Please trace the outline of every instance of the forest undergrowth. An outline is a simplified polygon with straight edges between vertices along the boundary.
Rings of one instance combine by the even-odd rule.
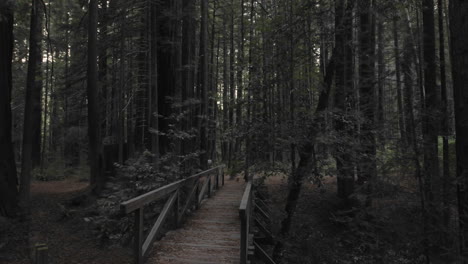
[[[325,263],[349,264],[354,263],[372,264],[377,263],[402,264],[426,263],[422,243],[424,238],[421,226],[421,213],[417,190],[412,190],[405,187],[383,182],[379,182],[375,190],[377,194],[373,199],[372,206],[366,209],[351,207],[336,196],[336,177],[325,177],[320,186],[308,182],[304,184],[293,219],[291,230],[283,243],[282,263],[296,263],[300,264]],[[274,226],[279,229],[280,221],[284,216],[283,210],[288,190],[287,183],[287,178],[280,174],[268,178],[265,182],[270,194],[270,201],[274,212],[271,219],[277,219]],[[444,246],[448,248],[434,247],[431,253],[431,263],[454,263],[450,258],[456,250],[450,246],[454,241],[449,241]]]
[[[0,263],[25,264],[34,259],[34,252],[27,250],[37,244],[47,244],[50,264],[74,263],[94,263],[98,264],[131,263],[131,254],[129,249],[114,246],[110,247],[103,245],[96,235],[94,228],[84,215],[89,214],[89,210],[70,209],[67,205],[77,201],[77,197],[88,197],[87,205],[97,202],[87,196],[89,183],[81,181],[78,176],[59,180],[45,181],[36,180],[32,182],[32,195],[31,218],[23,221],[9,221],[2,224],[4,243],[0,247]]]

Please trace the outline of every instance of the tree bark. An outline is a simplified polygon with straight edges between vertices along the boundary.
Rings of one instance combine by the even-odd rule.
[[[395,62],[396,84],[397,95],[398,119],[399,129],[400,135],[400,139],[405,146],[406,137],[405,132],[406,131],[405,127],[403,107],[401,87],[401,74],[400,65],[401,67],[400,58],[400,48],[398,36],[398,18],[396,13],[393,17],[393,28],[394,50]]]
[[[87,87],[88,109],[88,126],[89,148],[90,179],[90,183],[93,187],[94,193],[99,193],[104,184],[104,175],[102,171],[102,144],[100,130],[101,130],[100,121],[99,94],[98,79],[97,56],[97,13],[98,9],[97,4],[97,0],[90,0],[88,14],[89,18],[88,31],[88,53],[87,76]]]
[[[434,182],[438,180],[439,171],[438,152],[438,138],[439,106],[437,89],[436,84],[436,70],[435,53],[436,55],[435,42],[434,15],[434,4],[433,0],[423,0],[423,16],[424,70],[425,108],[424,106],[423,124],[424,158],[425,193],[430,207],[433,200]]]
[[[336,128],[341,137],[353,137],[353,130],[354,125],[350,125],[345,119],[349,119],[350,111],[353,104],[353,75],[352,52],[351,46],[352,44],[352,31],[353,25],[352,12],[354,5],[354,0],[348,0],[345,6],[344,1],[335,1],[335,43],[336,51],[335,74],[335,83],[336,87],[335,98],[335,106],[340,117],[336,119]],[[335,156],[337,167],[337,192],[339,197],[346,199],[354,190],[354,167],[349,147],[338,146],[336,152]]]
[[[245,31],[244,22],[244,4],[245,0],[240,0],[241,10],[240,16],[239,43],[238,61],[237,76],[237,98],[236,117],[237,125],[242,128],[242,122],[243,122],[242,118],[243,96],[243,82],[244,60],[244,40],[245,34],[244,29]],[[241,140],[236,138],[236,144],[235,149],[236,153],[240,151],[241,145]]]
[[[438,10],[439,41],[440,78],[441,86],[441,107],[442,119],[441,126],[441,134],[443,138],[443,169],[442,190],[443,212],[443,219],[445,227],[449,225],[450,217],[450,207],[449,203],[450,197],[450,183],[451,181],[450,176],[449,153],[449,144],[448,140],[449,134],[449,111],[447,91],[447,78],[446,73],[445,50],[445,34],[443,4],[443,0],[437,0]]]
[[[467,51],[468,43],[468,8],[468,2],[463,0],[450,0],[450,22],[451,54],[454,98],[455,104],[456,153],[456,168],[457,190],[458,205],[459,225],[459,234],[461,253],[463,260],[468,259],[468,138],[465,136],[468,135],[468,55]]]
[[[230,13],[231,11],[230,18],[230,45],[229,60],[230,66],[229,73],[229,82],[230,80],[229,89],[230,87],[229,94],[229,109],[228,107],[229,115],[229,128],[233,129],[236,121],[234,116],[235,110],[235,71],[234,65],[235,61],[235,55],[234,32],[234,18],[235,14],[234,5],[234,0],[231,0]],[[228,145],[229,143],[228,152],[228,167],[231,167],[234,156],[234,142],[233,138],[232,133],[228,138]]]
[[[208,93],[209,86],[208,65],[208,48],[207,50],[208,42],[208,0],[201,0],[201,13],[202,17],[201,21],[200,42],[200,67],[201,75],[200,81],[201,97],[201,117],[202,119],[200,131],[200,149],[201,153],[200,158],[200,165],[202,169],[207,169],[207,159],[208,155],[206,130],[207,124],[207,115]]]
[[[151,129],[153,130],[151,134],[151,150],[153,154],[153,162],[155,167],[158,168],[159,164],[160,155],[159,150],[159,136],[157,132],[159,129],[158,92],[158,72],[157,39],[158,41],[157,32],[157,5],[152,0],[150,3],[150,63],[151,66],[150,71],[150,93],[151,97],[150,99],[151,103],[149,106],[150,111],[149,116]]]
[[[228,76],[228,67],[227,44],[227,40],[228,42],[227,34],[224,34],[223,39],[223,99],[222,97],[223,105],[223,129],[222,152],[222,159],[224,162],[228,161],[229,144],[227,140],[224,138],[228,128],[229,123],[228,118],[229,101],[228,96],[229,83]],[[227,10],[225,7],[223,10],[223,32],[226,32],[227,26],[226,27],[227,21]]]
[[[11,112],[12,82],[12,70],[13,48],[14,42],[13,33],[14,17],[12,7],[8,6],[4,6],[0,12],[0,45],[0,216],[13,216],[17,205],[18,194],[17,189],[17,176],[15,158],[12,141],[12,116]]]
[[[40,135],[41,127],[40,122],[41,116],[40,112],[41,106],[41,91],[42,83],[40,71],[40,64],[42,60],[40,45],[42,33],[41,22],[42,10],[41,1],[37,0],[32,2],[31,13],[30,40],[28,67],[26,89],[23,135],[23,141],[20,186],[20,198],[22,207],[28,207],[30,196],[30,190],[31,172],[34,165],[38,165],[37,161],[37,150],[40,154]],[[39,117],[37,114],[39,111]]]
[[[361,125],[361,131],[360,142],[362,150],[360,161],[361,171],[358,180],[361,184],[376,176],[377,169],[376,162],[376,141],[374,132],[375,126],[375,118],[374,114],[375,108],[375,33],[373,22],[373,14],[371,0],[363,0],[359,1],[360,17],[360,53],[359,72],[360,96],[359,100],[360,110],[364,119]]]
[[[384,24],[383,17],[379,17],[378,20],[377,30],[378,46],[377,58],[378,62],[378,88],[377,111],[377,125],[379,130],[378,135],[380,145],[384,150],[385,144],[385,105],[385,81],[386,75],[385,68],[386,68],[384,55],[385,43],[384,45],[385,39],[384,34],[385,28]]]
[[[32,101],[33,107],[32,117],[33,141],[31,153],[32,167],[33,169],[39,166],[41,162],[42,136],[42,93],[43,87],[42,60],[43,62],[42,51],[43,25],[44,7],[42,1],[38,1],[34,0],[31,15],[35,18],[31,18],[30,41],[35,42],[30,44],[30,52],[34,53],[29,57],[28,66],[30,61],[35,64],[35,77],[34,81],[35,91],[32,95]]]

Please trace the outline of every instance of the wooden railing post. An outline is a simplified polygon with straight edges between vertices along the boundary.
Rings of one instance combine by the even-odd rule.
[[[252,191],[253,186],[251,182],[248,182],[245,189],[240,205],[239,210],[239,214],[241,222],[241,234],[240,257],[240,264],[248,264],[249,248],[250,224],[252,209],[252,201],[253,189]]]
[[[138,264],[142,264],[143,262],[142,246],[143,234],[143,206],[142,208],[138,208],[134,213],[134,225],[135,223],[134,230],[134,249],[135,263]]]
[[[246,215],[248,215],[246,211],[242,211],[244,212],[241,216],[241,243],[240,262],[241,264],[245,264],[247,263],[248,249],[248,229],[249,231],[248,223],[249,221],[247,220],[248,216]]]
[[[208,198],[211,198],[211,188],[212,184],[211,180],[212,176],[210,174],[207,178],[208,182],[208,188],[207,192]]]
[[[196,193],[196,197],[195,201],[196,205],[196,209],[198,209],[200,205],[199,199],[198,198],[200,194],[200,181],[197,181]]]
[[[35,247],[35,264],[48,264],[48,248],[46,244],[36,244]]]
[[[224,168],[221,168],[222,183],[222,186],[224,186],[225,182],[224,183],[225,179],[224,172]]]
[[[174,217],[176,225],[176,228],[179,228],[180,224],[179,217],[180,198],[180,193],[178,189],[176,200],[174,206]]]
[[[219,188],[219,170],[216,170],[216,190],[220,189]]]

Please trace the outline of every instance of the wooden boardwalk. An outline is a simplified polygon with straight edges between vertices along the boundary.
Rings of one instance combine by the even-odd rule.
[[[194,215],[189,217],[181,228],[168,232],[163,239],[154,243],[152,251],[146,263],[171,264],[207,264],[240,263],[240,231],[239,206],[245,186],[243,181],[230,180],[226,178],[224,186],[220,189],[209,199],[203,201],[199,210],[195,211]]]

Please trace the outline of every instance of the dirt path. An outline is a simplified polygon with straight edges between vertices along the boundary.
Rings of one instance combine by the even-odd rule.
[[[49,249],[49,264],[75,263],[118,264],[131,263],[130,254],[127,249],[117,248],[103,248],[92,234],[87,224],[77,211],[76,214],[66,210],[62,203],[82,192],[87,187],[87,183],[81,182],[74,180],[62,180],[64,181],[33,182],[31,187],[31,205],[32,213],[29,236],[30,245],[34,245],[37,243],[46,243]],[[11,240],[12,244],[8,246],[6,252],[0,252],[0,263],[11,263],[17,264],[28,263],[28,255],[31,254],[28,250],[27,236],[25,236],[26,231],[17,233]],[[26,223],[18,223],[18,228],[28,230]]]

